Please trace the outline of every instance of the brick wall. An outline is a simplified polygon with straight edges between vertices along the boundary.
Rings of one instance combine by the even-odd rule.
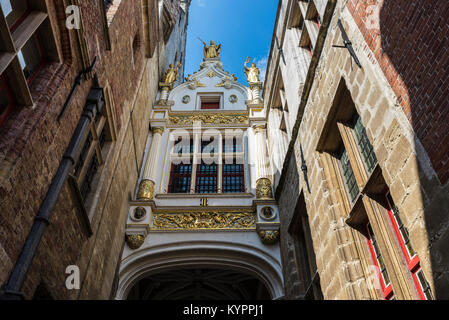
[[[148,126],[146,118],[151,106],[148,102],[155,99],[159,74],[157,52],[151,60],[144,59],[145,50],[143,44],[141,1],[122,1],[109,25],[111,50],[107,51],[101,11],[98,1],[80,1],[84,32],[90,61],[98,55],[95,71],[101,87],[109,85],[115,118],[117,138],[104,169],[104,184],[98,195],[98,202],[92,222],[93,236],[89,238],[85,224],[67,183],[62,190],[50,221],[50,225],[44,235],[30,269],[23,290],[27,298],[32,297],[38,284],[43,282],[54,298],[109,298],[113,279],[124,241],[123,233],[125,224],[127,199],[134,191],[143,150],[136,152],[135,145],[136,141],[144,146]],[[64,55],[63,63],[48,66],[31,85],[31,92],[37,104],[33,109],[19,109],[0,130],[0,254],[2,262],[0,268],[0,285],[6,282],[29,232],[35,216],[44,198],[81,115],[92,81],[86,81],[78,86],[64,115],[58,123],[56,119],[80,69],[81,64],[75,32],[65,29],[65,8],[60,1],[50,2],[49,15],[57,27],[55,31],[57,43]],[[65,289],[66,267],[72,264],[78,265],[81,271],[82,291]],[[138,40],[133,50],[133,42],[137,34]],[[129,124],[132,116],[134,125]]]
[[[444,185],[449,179],[449,47],[449,2],[445,0],[412,1],[408,0],[369,0],[365,1],[349,0],[347,6],[370,48],[373,52],[394,91],[403,110],[413,127],[414,131],[426,150],[440,181]]]

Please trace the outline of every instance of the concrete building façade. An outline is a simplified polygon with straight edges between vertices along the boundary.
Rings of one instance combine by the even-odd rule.
[[[448,104],[444,72],[405,72],[405,64],[415,62],[404,40],[423,41],[431,50],[433,57],[419,56],[424,66],[444,66],[444,54],[447,50],[447,26],[441,18],[447,10],[447,4],[437,0],[430,4],[414,2],[372,1],[280,0],[265,84],[256,80],[243,87],[221,64],[219,44],[205,44],[205,57],[197,72],[182,80],[189,1],[111,1],[94,4],[74,0],[51,8],[46,1],[32,6],[22,22],[2,14],[2,75],[3,87],[11,87],[11,101],[1,116],[1,225],[0,240],[2,298],[109,299],[420,299],[447,298],[447,205],[448,200],[447,135],[443,113],[429,102],[434,100],[444,111]],[[22,23],[35,23],[37,32],[51,29],[54,37],[42,45],[47,52],[41,69],[20,68],[19,50],[27,56],[27,42],[33,35],[20,36]],[[81,29],[66,30],[64,10],[71,4],[81,6]],[[66,271],[68,265],[78,265],[81,277],[80,290],[66,290]],[[417,34],[411,24],[391,18],[412,14],[429,36]],[[393,32],[391,20],[411,33]],[[344,46],[342,34],[347,33],[346,48],[336,48],[332,45]],[[421,88],[437,78],[437,87]],[[430,15],[439,26],[425,24]],[[424,123],[415,119],[434,114]],[[84,81],[74,86],[78,72]],[[425,28],[442,30],[443,37]],[[406,55],[394,50],[397,45]]]

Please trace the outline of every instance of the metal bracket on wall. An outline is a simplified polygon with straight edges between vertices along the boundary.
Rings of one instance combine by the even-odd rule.
[[[359,68],[363,68],[362,67],[358,58],[352,46],[352,42],[349,39],[347,35],[346,31],[345,31],[340,19],[339,19],[337,23],[342,35],[344,46],[337,45],[333,45],[332,47],[339,48],[344,48],[348,50],[351,56],[359,67]]]

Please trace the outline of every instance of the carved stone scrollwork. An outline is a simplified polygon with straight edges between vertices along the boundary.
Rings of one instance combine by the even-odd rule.
[[[262,242],[263,243],[267,245],[274,244],[279,241],[279,234],[280,236],[279,230],[262,230],[258,232],[258,234]]]
[[[270,179],[266,178],[261,178],[256,181],[256,198],[259,199],[273,199],[273,197],[271,183]]]
[[[138,193],[137,196],[137,200],[145,201],[152,200],[154,196],[154,189],[155,183],[149,179],[145,179],[140,182]]]
[[[144,242],[145,238],[143,235],[137,234],[127,234],[126,237],[126,241],[129,248],[133,250],[138,249]]]

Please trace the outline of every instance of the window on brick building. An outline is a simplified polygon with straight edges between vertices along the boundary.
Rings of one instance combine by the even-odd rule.
[[[212,136],[205,136],[195,139],[191,137],[179,137],[174,140],[173,147],[171,154],[171,168],[167,191],[169,193],[190,193],[191,189],[196,193],[234,193],[245,192],[245,171],[243,145],[243,137],[239,135],[221,140],[221,133],[218,137]]]
[[[0,30],[0,73],[1,78],[0,89],[0,125],[4,123],[15,107],[30,107],[34,104],[29,88],[31,84],[48,63],[60,61],[51,24],[47,12],[46,2],[42,0],[1,0],[0,5]]]
[[[69,179],[73,190],[76,195],[83,210],[88,211],[92,203],[99,186],[99,179],[109,154],[112,146],[112,141],[116,138],[113,130],[110,106],[107,105],[104,90],[98,86],[91,89],[86,102],[87,105],[94,105],[94,117],[91,122],[87,133],[82,145],[77,159],[72,169]]]
[[[14,96],[11,88],[6,77],[3,75],[1,76],[0,77],[0,126],[1,126],[8,116],[14,107],[15,103],[14,100]]]
[[[302,286],[302,294],[306,300],[323,300],[323,296],[320,284],[320,279],[316,264],[316,260],[307,212],[303,194],[301,194],[293,217],[289,229],[289,233],[294,237],[295,256],[295,260],[298,273]]]

